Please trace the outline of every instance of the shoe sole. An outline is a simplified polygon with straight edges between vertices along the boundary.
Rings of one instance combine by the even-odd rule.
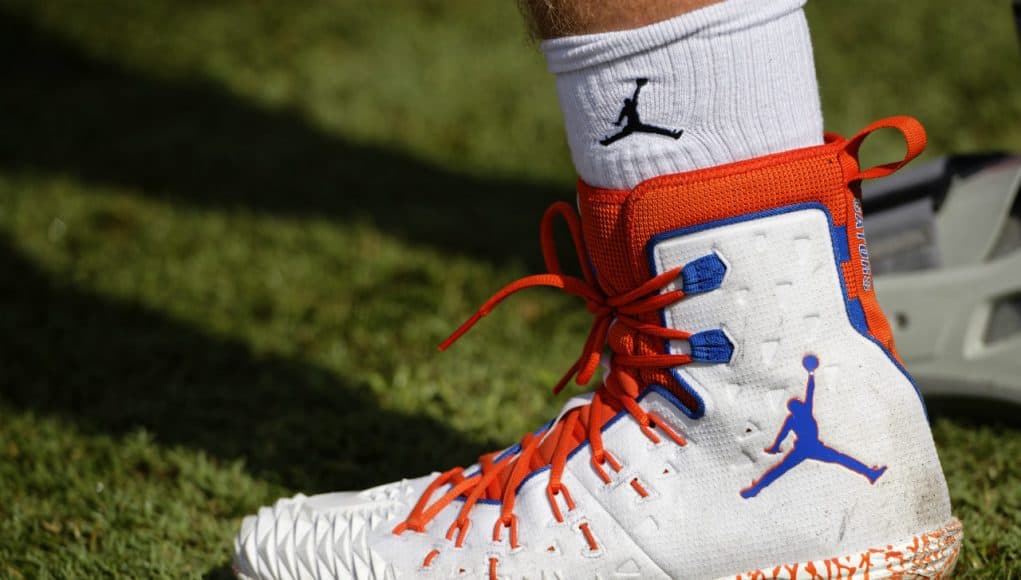
[[[904,580],[932,580],[950,577],[958,559],[964,532],[960,522],[955,518],[941,529],[915,536],[907,541],[888,545],[883,548],[872,548],[856,554],[796,564],[783,564],[773,568],[756,570],[724,577],[729,580],[819,580],[861,578],[873,580],[893,579]]]
[[[936,580],[950,577],[958,558],[963,537],[962,524],[956,518],[939,530],[915,536],[908,541],[890,544],[883,548],[872,548],[856,554],[795,564],[782,564],[772,568],[755,570],[719,578],[718,580],[823,580],[860,578],[874,580],[896,579],[901,580]],[[238,580],[257,580],[234,567]]]

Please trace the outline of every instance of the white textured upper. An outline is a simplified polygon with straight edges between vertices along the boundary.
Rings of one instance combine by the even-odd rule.
[[[462,504],[453,502],[420,533],[392,534],[393,526],[407,513],[432,476],[363,492],[286,500],[283,508],[267,508],[246,521],[238,540],[237,569],[246,578],[488,578],[490,559],[497,559],[499,578],[715,578],[782,564],[825,559],[890,546],[947,525],[951,520],[947,491],[919,397],[910,382],[879,346],[858,332],[849,322],[825,213],[818,209],[804,209],[736,223],[658,241],[652,252],[658,273],[715,251],[728,268],[720,289],[688,297],[667,309],[667,323],[690,332],[722,328],[736,347],[730,364],[691,364],[676,371],[705,400],[705,416],[691,420],[662,390],[649,390],[639,404],[659,415],[689,442],[683,448],[665,438],[659,445],[649,441],[627,413],[604,430],[604,445],[624,466],[607,486],[592,469],[587,443],[570,459],[563,479],[577,506],[558,524],[545,497],[549,471],[539,471],[520,486],[516,508],[520,547],[491,539],[499,505],[477,504],[465,545],[459,549],[443,537]],[[809,352],[819,358],[814,404],[820,439],[834,449],[872,465],[888,467],[874,483],[844,466],[812,460],[799,464],[750,499],[739,493],[784,457],[766,453],[788,415],[787,400],[804,396],[807,376],[802,360]],[[582,531],[584,523],[599,547],[592,551]],[[636,477],[649,496],[642,498],[630,484]],[[427,553],[439,550],[429,567],[422,566]],[[791,450],[793,434],[781,445],[784,452]]]

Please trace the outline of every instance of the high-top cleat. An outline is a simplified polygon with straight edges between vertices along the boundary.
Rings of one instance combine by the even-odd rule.
[[[512,292],[535,285],[555,286],[583,298],[596,319],[581,356],[557,388],[573,377],[583,384],[604,364],[605,378],[593,393],[571,399],[555,421],[507,450],[482,457],[478,464],[370,490],[285,500],[245,520],[236,543],[236,571],[243,579],[380,578],[934,578],[950,574],[959,552],[962,526],[951,516],[947,490],[919,394],[898,361],[889,329],[873,294],[858,195],[860,181],[890,174],[922,151],[925,136],[916,120],[902,117],[879,121],[849,141],[830,134],[825,145],[648,181],[629,191],[605,191],[579,184],[580,219],[567,204],[554,204],[542,222],[543,249],[549,273],[525,278],[499,291],[444,347]],[[856,150],[869,133],[884,126],[901,130],[909,146],[905,160],[861,171]],[[553,221],[565,218],[578,248],[583,278],[563,275],[552,245]]]

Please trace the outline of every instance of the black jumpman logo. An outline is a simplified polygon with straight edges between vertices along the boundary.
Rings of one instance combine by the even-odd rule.
[[[677,139],[683,134],[683,129],[672,130],[642,123],[638,111],[638,98],[641,88],[648,83],[648,78],[637,78],[636,87],[632,97],[624,99],[624,104],[617,121],[612,124],[619,127],[624,122],[622,129],[617,133],[599,141],[600,145],[607,146],[634,133],[647,133],[661,135]]]

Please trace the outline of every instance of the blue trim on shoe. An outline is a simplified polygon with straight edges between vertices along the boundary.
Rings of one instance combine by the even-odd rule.
[[[830,231],[838,264],[848,262],[851,258],[850,249],[846,229],[842,227],[832,225],[832,221],[830,221]]]
[[[868,331],[867,321],[865,313],[860,299],[849,300],[847,305],[849,318],[853,326],[862,334],[866,334]]]
[[[683,266],[681,273],[682,289],[686,295],[702,293],[717,289],[722,284],[727,268],[717,254],[713,253],[694,260]]]
[[[729,363],[732,357],[734,346],[722,329],[711,329],[692,334],[688,339],[691,351],[690,355],[693,361],[705,363]]]

